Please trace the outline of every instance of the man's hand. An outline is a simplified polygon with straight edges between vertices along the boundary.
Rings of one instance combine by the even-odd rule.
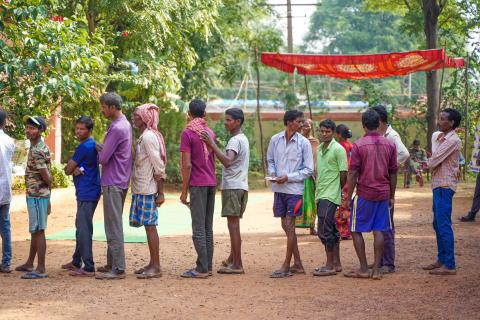
[[[95,145],[96,151],[100,153],[103,149],[103,144],[98,144],[98,143]]]
[[[51,211],[51,204],[50,199],[48,204],[47,211],[47,215],[50,215]]]
[[[72,175],[76,177],[77,176],[83,175],[85,173],[78,167],[76,167],[72,173]]]
[[[348,197],[347,197],[345,201],[345,209],[349,211],[350,211],[351,207],[351,205],[352,199]]]
[[[164,176],[161,174],[154,174],[154,180],[158,182],[159,181],[164,180]]]
[[[157,197],[156,204],[157,207],[161,207],[161,205],[165,202],[165,198],[164,193],[159,193]]]
[[[279,184],[283,184],[288,181],[288,176],[286,175],[284,175],[279,177],[274,181]]]
[[[187,201],[188,196],[188,192],[182,192],[180,197],[180,201],[184,204],[189,207],[190,206],[190,202]]]
[[[395,200],[394,198],[390,198],[389,201],[389,207],[391,210],[394,206]]]
[[[200,135],[201,140],[207,144],[207,146],[208,146],[212,147],[210,146],[214,145],[214,142],[209,134],[206,130],[203,130],[201,133],[201,137]]]

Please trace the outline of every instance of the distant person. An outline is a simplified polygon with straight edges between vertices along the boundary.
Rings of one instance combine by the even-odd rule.
[[[213,150],[223,166],[222,171],[222,216],[227,218],[231,247],[230,255],[226,260],[222,262],[223,266],[217,272],[221,274],[243,274],[244,270],[241,255],[241,246],[240,221],[245,211],[248,199],[249,146],[249,141],[241,129],[244,119],[244,114],[242,110],[238,108],[230,108],[225,111],[225,116],[224,125],[226,129],[230,134],[230,138],[225,149],[225,153],[220,150],[207,131],[202,132],[202,140]]]
[[[29,255],[26,263],[16,268],[16,271],[27,272],[21,277],[24,279],[40,279],[48,277],[45,266],[46,246],[45,232],[47,225],[47,217],[50,213],[51,208],[50,203],[50,199],[52,183],[51,168],[51,157],[50,150],[41,138],[47,127],[45,120],[39,116],[27,116],[23,118],[26,125],[26,135],[30,142],[30,146],[25,174],[26,193],[27,209],[29,217],[29,231],[31,234],[31,239]],[[37,267],[34,271],[34,260],[37,255]]]
[[[459,221],[464,222],[474,222],[477,214],[480,209],[480,173],[477,173],[475,189],[471,207],[469,211],[466,215],[459,218]],[[478,154],[474,154],[474,158],[476,158],[476,166],[480,165],[480,154],[476,153]]]
[[[11,273],[11,257],[12,253],[11,242],[10,205],[12,197],[12,193],[11,189],[12,185],[12,170],[13,166],[12,161],[13,154],[15,149],[15,145],[13,139],[4,132],[7,118],[7,114],[4,110],[0,109],[0,232],[2,240],[2,259],[0,267],[0,273]]]
[[[122,111],[122,99],[118,94],[111,92],[106,92],[100,98],[101,110],[104,117],[111,120],[111,124],[108,128],[103,144],[96,144],[97,150],[99,154],[99,161],[102,166],[101,185],[103,197],[104,220],[106,239],[107,237],[107,264],[98,268],[96,278],[109,280],[125,278],[125,262],[124,241],[123,224],[122,219],[125,200],[129,186],[132,167],[132,128]]]
[[[132,176],[132,200],[129,219],[131,227],[144,227],[146,232],[150,256],[149,264],[135,272],[140,279],[158,278],[162,276],[159,253],[159,238],[157,230],[158,220],[158,208],[165,202],[164,189],[164,182],[166,178],[165,168],[167,159],[165,143],[162,134],[158,131],[159,113],[159,108],[153,104],[144,104],[136,108],[133,114],[133,124],[139,130],[140,136],[137,140],[136,145],[136,152]]]
[[[101,194],[100,175],[99,169],[98,154],[96,150],[96,143],[92,136],[94,125],[92,118],[87,116],[82,116],[76,120],[75,133],[79,143],[72,158],[68,162],[64,170],[67,175],[73,175],[73,179],[76,191],[77,209],[75,224],[76,228],[76,244],[75,251],[72,257],[72,261],[66,264],[62,265],[62,269],[70,270],[69,274],[73,276],[84,277],[91,277],[95,276],[95,269],[92,246],[93,226],[93,217]]]
[[[410,155],[407,149],[403,143],[399,134],[393,129],[388,120],[388,113],[385,106],[381,105],[370,108],[378,113],[380,120],[379,132],[390,141],[394,143],[397,153],[397,162],[398,166],[404,165],[408,160]],[[395,237],[394,214],[394,206],[391,206],[390,211],[392,224],[392,228],[384,233],[384,250],[381,267],[382,267],[381,271],[384,273],[391,273],[395,272]]]
[[[303,199],[302,206],[302,215],[296,218],[296,222],[295,226],[298,228],[310,228],[310,235],[315,235],[316,233],[314,228],[317,214],[317,211],[315,199],[315,174],[312,176],[305,180]],[[301,133],[304,137],[308,139],[311,145],[313,154],[314,162],[314,172],[317,168],[316,163],[317,151],[319,143],[318,139],[314,137],[312,128],[313,124],[312,119],[305,119],[303,125],[301,129]]]
[[[329,119],[325,119],[320,124],[320,133],[321,143],[319,146],[317,154],[317,178],[315,198],[317,202],[318,224],[317,233],[325,249],[326,255],[326,262],[324,266],[315,269],[314,276],[326,276],[335,275],[342,270],[340,255],[340,234],[336,227],[335,213],[342,200],[341,191],[345,185],[347,180],[348,162],[345,150],[333,137],[336,129],[335,123]]]
[[[216,185],[215,164],[215,155],[213,151],[201,138],[203,132],[207,132],[210,137],[215,141],[215,134],[208,126],[205,119],[206,113],[206,105],[204,101],[197,99],[190,101],[188,114],[191,119],[181,134],[180,144],[181,160],[182,190],[180,199],[183,204],[189,206],[192,220],[192,237],[197,255],[196,267],[185,271],[181,276],[185,278],[206,278],[211,274],[212,270],[214,243],[213,240],[213,217],[215,202]],[[190,193],[190,202],[187,200]]]
[[[296,110],[290,110],[284,113],[284,120],[285,130],[273,136],[270,141],[267,153],[267,158],[269,178],[272,182],[272,189],[274,196],[273,212],[275,217],[281,218],[281,225],[286,234],[287,238],[286,257],[281,267],[272,273],[270,277],[275,278],[282,278],[290,276],[294,273],[305,273],[301,260],[297,242],[297,238],[295,230],[295,218],[302,215],[302,199],[304,191],[304,181],[310,177],[313,173],[313,155],[310,141],[297,132],[303,124],[303,113]],[[294,258],[294,263],[292,267],[290,266],[292,254]]]
[[[414,174],[417,181],[420,187],[423,187],[424,183],[423,175],[423,171],[427,163],[427,154],[425,150],[420,147],[420,141],[416,139],[412,142],[412,146],[409,151],[410,156],[406,166],[407,166],[407,171],[406,188],[411,188],[412,174]]]
[[[348,193],[348,184],[345,184],[342,190],[342,199],[341,203],[338,207],[336,213],[336,227],[340,234],[341,240],[351,240],[350,225],[350,211],[345,206]],[[338,142],[345,150],[347,158],[348,166],[350,168],[350,164],[352,144],[349,140],[352,136],[351,130],[345,124],[341,124],[336,127],[336,138]]]
[[[380,120],[379,114],[370,108],[362,114],[362,124],[366,134],[354,143],[352,149],[350,168],[348,179],[348,194],[347,203],[351,208],[351,231],[355,249],[360,263],[360,269],[343,274],[347,277],[360,278],[371,278],[377,280],[382,278],[381,264],[384,246],[384,233],[392,228],[389,209],[393,207],[397,180],[397,157],[395,145],[378,132]],[[373,271],[369,272],[365,250],[365,245],[362,233],[373,231],[374,240],[374,258]],[[356,188],[356,195],[352,202],[352,195]]]
[[[432,175],[431,179],[433,194],[433,226],[436,234],[438,254],[435,262],[423,267],[424,270],[429,270],[429,273],[435,275],[452,275],[456,274],[456,269],[454,251],[454,236],[451,224],[452,203],[454,194],[458,183],[459,161],[461,145],[461,141],[455,131],[461,121],[461,115],[456,109],[446,108],[440,112],[438,123],[438,127],[441,131],[432,136],[432,155],[428,162],[428,166]]]

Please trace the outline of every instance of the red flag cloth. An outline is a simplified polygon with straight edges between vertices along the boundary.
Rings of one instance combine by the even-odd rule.
[[[312,75],[323,75],[336,78],[359,80],[397,76],[402,76],[411,73],[446,68],[460,68],[464,66],[464,58],[451,58],[446,56],[443,49],[435,49],[433,50],[424,50],[380,54],[342,55],[291,54],[275,53],[262,53],[261,58],[262,63],[266,65],[288,73],[293,73],[296,69],[299,74]]]

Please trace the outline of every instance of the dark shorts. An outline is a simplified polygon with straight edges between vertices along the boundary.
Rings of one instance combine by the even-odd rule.
[[[317,205],[318,224],[317,233],[321,241],[326,247],[328,251],[333,250],[335,245],[339,243],[340,237],[339,231],[336,227],[336,221],[335,217],[337,206],[337,204],[325,199],[319,199]]]
[[[288,194],[284,193],[280,193],[274,192],[274,200],[273,209],[274,217],[284,217],[288,216],[295,217],[302,215],[302,195]]]
[[[238,217],[242,218],[245,211],[248,199],[248,191],[240,189],[229,189],[225,190],[222,190],[222,208],[221,217]]]
[[[374,201],[367,200],[357,195],[352,201],[350,216],[351,217],[350,232],[389,231],[392,227],[389,209],[389,200]]]

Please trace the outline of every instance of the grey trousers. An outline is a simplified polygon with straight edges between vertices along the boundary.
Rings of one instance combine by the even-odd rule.
[[[475,217],[478,212],[480,209],[480,173],[478,173],[477,176],[476,181],[476,185],[473,200],[471,208],[469,212],[468,213],[469,216]]]
[[[204,186],[198,187],[190,186],[190,207],[192,222],[192,237],[195,249],[197,253],[196,270],[197,272],[206,273],[212,270],[213,250],[214,252],[213,239],[213,218],[215,199],[216,187],[210,187]]]
[[[127,193],[127,189],[122,189],[116,186],[102,186],[105,231],[107,240],[107,265],[111,266],[114,272],[121,271],[125,271],[124,233],[123,235],[123,223],[122,218],[124,205]]]

